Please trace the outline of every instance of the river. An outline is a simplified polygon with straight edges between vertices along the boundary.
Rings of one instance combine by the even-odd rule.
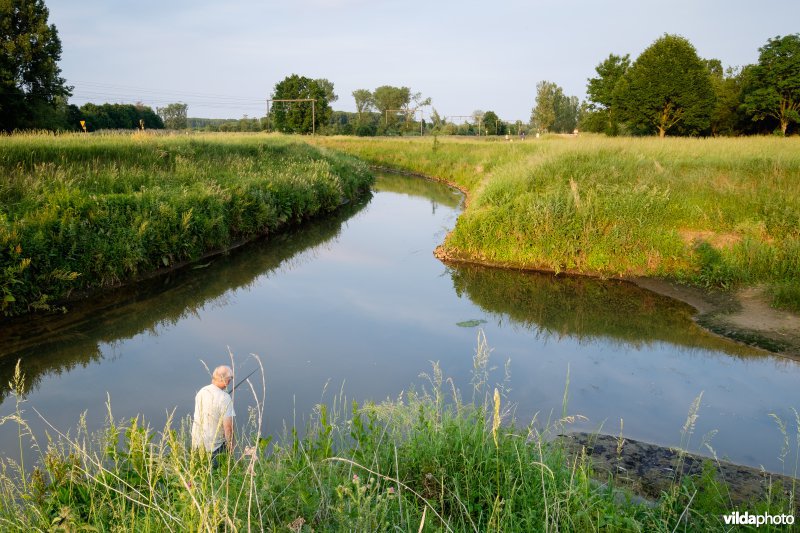
[[[377,179],[371,199],[346,207],[333,218],[309,222],[297,229],[246,246],[197,265],[83,302],[64,315],[0,323],[0,417],[14,412],[16,398],[7,386],[18,358],[27,383],[22,410],[41,442],[46,428],[34,408],[55,428],[74,431],[83,411],[89,430],[104,426],[108,399],[116,420],[141,415],[157,430],[172,412],[179,420],[191,414],[194,392],[209,381],[206,367],[228,362],[232,353],[240,377],[257,367],[251,354],[258,354],[266,370],[266,433],[279,434],[285,422],[300,425],[316,405],[343,394],[349,399],[381,401],[427,383],[421,376],[435,360],[468,399],[473,357],[481,331],[491,348],[492,382],[503,382],[518,425],[560,417],[566,391],[568,414],[584,416],[569,428],[618,434],[628,437],[666,445],[687,444],[691,450],[778,472],[792,472],[794,454],[781,461],[783,436],[771,413],[790,423],[790,438],[796,431],[792,407],[799,408],[800,363],[712,336],[693,323],[691,307],[625,283],[467,266],[447,267],[431,254],[455,223],[463,197],[455,190],[424,179],[384,174]],[[0,427],[0,447],[7,456],[20,457],[17,427],[9,421]],[[692,438],[681,434],[692,403],[703,393]],[[237,393],[237,412],[244,417],[253,397]],[[507,361],[510,379],[504,382]]]

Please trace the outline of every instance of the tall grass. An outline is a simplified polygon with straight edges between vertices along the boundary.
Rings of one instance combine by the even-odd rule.
[[[71,434],[60,434],[39,447],[39,461],[33,469],[5,456],[0,464],[0,526],[11,531],[49,530],[282,531],[632,531],[713,531],[722,526],[721,510],[735,510],[712,476],[677,479],[654,505],[639,505],[620,498],[611,481],[602,485],[591,480],[591,467],[583,453],[570,457],[556,436],[574,419],[565,412],[559,420],[542,424],[536,417],[528,425],[518,426],[502,393],[506,382],[494,384],[490,380],[489,349],[481,337],[474,360],[471,400],[467,400],[435,364],[425,386],[379,404],[347,402],[342,393],[316,408],[301,438],[298,427],[287,428],[272,449],[261,437],[265,381],[249,387],[253,407],[239,436],[247,453],[230,457],[214,470],[208,458],[188,450],[188,420],[169,422],[158,434],[137,418],[125,423],[115,422],[109,408],[108,426],[101,434],[87,435],[83,424]],[[777,497],[750,503],[749,511],[792,513],[791,504]],[[19,406],[15,415],[1,421],[22,427],[20,447],[34,442]],[[21,399],[24,387],[18,374],[15,392]]]
[[[75,292],[113,285],[194,259],[330,210],[365,193],[372,179],[366,166],[354,159],[295,142],[256,135],[149,136],[140,134],[107,136],[73,135],[17,135],[0,137],[0,306],[5,314],[17,314],[49,306]]]
[[[317,139],[315,143],[353,154],[369,162],[432,176],[458,185],[470,195],[469,204],[441,249],[442,257],[554,271],[566,271],[609,276],[652,276],[667,277],[705,286],[726,288],[764,283],[772,287],[778,305],[798,309],[800,289],[800,138],[698,139],[611,138],[584,136],[577,138],[549,137],[520,143],[451,139]]]

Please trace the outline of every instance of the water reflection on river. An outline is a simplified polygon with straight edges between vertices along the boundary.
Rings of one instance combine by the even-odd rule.
[[[702,434],[719,430],[712,443],[720,457],[779,471],[782,436],[769,413],[790,419],[790,406],[800,407],[796,390],[800,365],[741,346],[702,332],[691,320],[690,307],[626,284],[466,266],[448,269],[430,253],[456,221],[461,196],[449,188],[420,179],[393,175],[379,177],[370,201],[350,206],[332,220],[319,221],[178,273],[95,300],[60,317],[4,323],[0,328],[0,383],[8,383],[18,357],[29,382],[25,414],[32,418],[34,406],[58,428],[72,428],[85,409],[90,428],[103,425],[107,395],[117,419],[142,414],[158,428],[173,408],[177,417],[189,415],[195,390],[209,381],[202,360],[211,365],[226,361],[229,346],[243,375],[255,366],[248,354],[259,354],[267,367],[267,431],[279,433],[283,420],[292,421],[342,389],[349,398],[378,400],[399,395],[437,360],[462,389],[468,389],[478,330],[463,323],[481,320],[501,381],[504,361],[511,358],[511,399],[519,404],[515,416],[521,422],[559,412],[569,372],[569,412],[589,417],[575,429],[598,429],[617,434],[622,417],[626,436],[676,446],[692,399],[704,392],[692,448],[699,448]],[[7,424],[0,426],[0,450],[17,453],[17,429]],[[13,411],[14,399],[3,386],[0,416]],[[238,412],[246,413],[246,395],[238,395]]]

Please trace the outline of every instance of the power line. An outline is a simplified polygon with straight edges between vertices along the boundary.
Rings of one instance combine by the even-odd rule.
[[[253,102],[260,102],[264,101],[259,97],[247,97],[209,93],[205,93],[156,89],[126,85],[109,83],[77,80],[70,80],[77,85],[83,85],[103,89],[110,89],[112,93],[114,90],[133,91],[144,94],[167,95],[194,97],[209,99],[211,100],[220,99],[232,101]]]
[[[261,112],[264,100],[260,97],[251,97],[187,91],[174,91],[120,84],[80,80],[71,80],[75,87],[72,98],[80,104],[100,102],[109,103],[132,104],[143,102],[153,106],[167,105],[178,101],[186,104],[193,108],[198,108],[207,110],[216,110],[226,113],[230,111],[245,111],[249,114],[257,115]]]

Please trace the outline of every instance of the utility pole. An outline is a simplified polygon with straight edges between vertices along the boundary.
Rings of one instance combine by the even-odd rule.
[[[312,106],[312,135],[315,135],[315,99],[267,99],[267,116],[269,122],[270,102],[311,102]]]

